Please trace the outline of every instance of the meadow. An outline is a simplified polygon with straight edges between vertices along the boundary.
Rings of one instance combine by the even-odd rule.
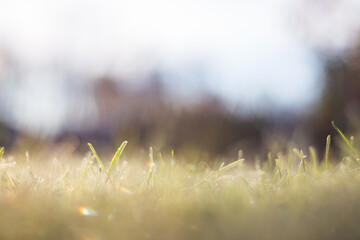
[[[324,143],[324,152],[320,153],[311,147],[303,151],[292,147],[286,152],[273,154],[269,153],[267,162],[254,162],[243,159],[241,150],[237,158],[205,163],[179,160],[175,152],[155,154],[150,147],[148,160],[123,159],[123,153],[126,149],[126,140],[119,148],[112,159],[103,159],[89,143],[89,153],[78,160],[76,156],[63,159],[36,160],[31,158],[31,150],[15,157],[8,154],[1,148],[0,177],[0,239],[77,239],[81,240],[132,239],[327,239],[360,239],[360,161],[358,151],[354,146],[354,138],[348,138],[333,124],[339,138],[342,142],[343,150],[336,158],[329,155],[332,147],[330,134]]]

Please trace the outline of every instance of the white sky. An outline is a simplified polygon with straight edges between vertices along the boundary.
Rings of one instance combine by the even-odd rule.
[[[45,82],[49,67],[61,65],[65,69],[69,69],[91,75],[101,74],[108,71],[133,79],[152,69],[160,68],[171,76],[169,87],[188,97],[200,89],[206,89],[225,98],[229,101],[249,106],[262,105],[265,100],[281,106],[295,109],[309,103],[318,96],[321,90],[319,80],[321,73],[319,63],[309,47],[299,40],[297,31],[289,21],[291,13],[290,3],[296,3],[300,0],[119,0],[0,0],[0,47],[10,50],[31,75],[32,83],[36,82],[36,71],[41,74],[39,82]],[[47,81],[53,81],[58,77],[49,77]],[[51,83],[41,85],[51,87]],[[207,77],[199,79],[199,75]],[[58,84],[53,84],[54,89]],[[41,73],[42,69],[46,74]]]

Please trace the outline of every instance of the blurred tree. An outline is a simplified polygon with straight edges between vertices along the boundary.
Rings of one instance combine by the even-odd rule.
[[[301,128],[304,134],[311,143],[322,149],[326,136],[333,131],[330,121],[335,121],[338,126],[343,130],[353,132],[360,129],[359,119],[360,115],[360,40],[359,36],[360,22],[360,5],[357,1],[345,0],[333,0],[329,1],[317,0],[305,0],[298,2],[299,6],[296,7],[297,26],[306,42],[310,45],[323,63],[324,77],[324,88],[320,99],[302,120],[303,124]]]

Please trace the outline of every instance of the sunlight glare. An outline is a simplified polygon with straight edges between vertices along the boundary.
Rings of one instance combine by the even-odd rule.
[[[91,208],[81,207],[83,206],[79,207],[77,208],[79,209],[77,209],[80,215],[87,216],[99,216],[98,212],[95,210]]]

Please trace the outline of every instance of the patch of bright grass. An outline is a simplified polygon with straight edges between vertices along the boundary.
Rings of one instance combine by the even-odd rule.
[[[334,126],[350,150],[340,162],[334,167],[335,160],[329,156],[330,148],[330,135],[327,139],[324,157],[320,163],[315,148],[309,147],[309,158],[302,150],[296,149],[287,153],[269,154],[268,159],[260,168],[255,168],[251,162],[247,163],[239,152],[238,160],[221,164],[220,168],[205,168],[193,163],[178,161],[173,152],[155,157],[150,147],[148,164],[138,159],[123,160],[122,154],[127,142],[122,143],[110,162],[101,161],[93,146],[89,144],[91,153],[80,162],[75,155],[72,159],[61,159],[49,161],[33,161],[28,153],[14,160],[0,148],[0,239],[77,239],[88,240],[111,239],[360,239],[360,171],[357,151],[340,130]]]

